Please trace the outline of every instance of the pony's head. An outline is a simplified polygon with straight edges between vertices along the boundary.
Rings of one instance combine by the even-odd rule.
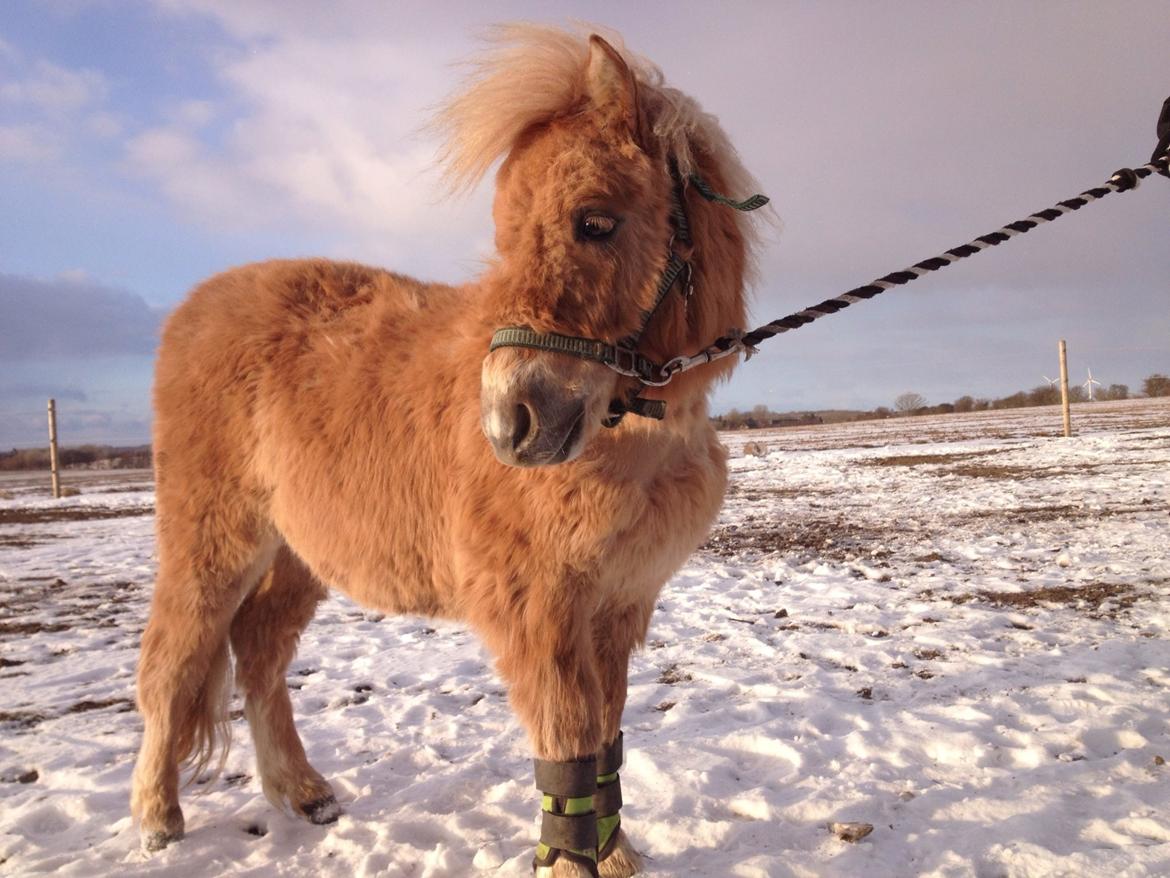
[[[694,221],[686,245],[677,242],[677,209],[686,209],[685,180],[696,170],[720,184],[748,179],[718,126],[687,97],[662,85],[657,69],[625,54],[596,34],[586,37],[550,28],[523,26],[501,29],[499,49],[482,61],[470,87],[447,106],[439,120],[448,131],[447,168],[455,186],[472,186],[501,155],[494,209],[498,256],[484,282],[484,317],[494,327],[523,327],[539,333],[615,342],[638,334],[655,301],[672,246],[692,260],[698,293],[692,303],[672,292],[654,314],[639,345],[642,353],[661,362],[742,323],[746,240],[733,216]],[[579,457],[610,415],[611,404],[632,395],[637,383],[602,363],[553,351],[504,346],[484,356],[481,384],[481,424],[499,460],[519,467],[559,463]]]

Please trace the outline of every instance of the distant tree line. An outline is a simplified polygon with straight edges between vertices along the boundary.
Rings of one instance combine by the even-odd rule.
[[[749,411],[731,410],[725,414],[713,416],[710,420],[717,429],[726,430],[795,426],[833,422],[881,419],[902,415],[918,415],[974,412],[1060,404],[1061,399],[1059,387],[1055,385],[1040,385],[1028,391],[1020,391],[998,399],[977,398],[966,394],[953,401],[931,406],[919,393],[907,392],[896,398],[893,408],[880,406],[871,411],[842,411],[796,414],[773,413],[766,405],[757,405]],[[1170,377],[1156,372],[1142,381],[1142,395],[1146,397],[1170,397]],[[1095,390],[1095,400],[1123,400],[1131,397],[1130,388],[1124,384],[1113,384]],[[1089,396],[1082,386],[1070,387],[1070,399],[1074,402],[1086,402]]]
[[[711,421],[717,429],[724,430],[752,429],[764,427],[779,427],[798,426],[823,423],[822,418],[812,413],[798,415],[777,413],[769,410],[766,405],[758,405],[746,413],[733,408],[727,414],[712,416]]]
[[[905,415],[918,415],[1007,409],[1061,404],[1061,392],[1056,384],[1046,384],[996,399],[976,398],[966,394],[953,402],[929,406],[921,395],[914,393],[904,393],[895,400],[894,412]],[[1143,380],[1142,395],[1149,397],[1170,396],[1170,377],[1156,372]],[[1094,399],[1099,401],[1122,400],[1130,398],[1130,388],[1124,384],[1112,384],[1094,391]],[[1083,402],[1089,399],[1084,386],[1069,387],[1070,402]],[[879,416],[888,416],[894,413],[882,406],[874,412]]]
[[[94,445],[59,448],[60,466],[67,468],[108,469],[149,468],[151,464],[151,449],[149,445],[125,447]],[[0,453],[0,471],[33,470],[46,470],[50,468],[49,448],[17,449]]]

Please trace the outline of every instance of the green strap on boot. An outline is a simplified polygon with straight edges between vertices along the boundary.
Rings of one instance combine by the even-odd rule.
[[[592,757],[566,762],[556,762],[534,759],[536,784],[542,793],[542,821],[540,838],[533,864],[534,868],[552,865],[561,857],[586,867],[592,876],[597,876],[598,844],[598,823],[593,801],[597,788],[597,757]]]
[[[598,860],[604,860],[612,851],[620,826],[620,810],[622,806],[622,800],[619,771],[624,761],[623,733],[620,731],[616,739],[602,749],[597,758],[597,789],[592,798],[592,804],[597,816],[598,848]]]

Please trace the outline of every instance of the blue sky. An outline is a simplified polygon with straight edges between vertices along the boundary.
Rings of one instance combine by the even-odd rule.
[[[763,255],[753,317],[761,323],[915,261],[1102,181],[1113,169],[1148,158],[1158,108],[1170,92],[1170,19],[1164,3],[686,3],[418,3],[182,0],[38,3],[7,0],[0,19],[0,447],[41,443],[45,397],[59,398],[63,442],[138,442],[148,438],[151,355],[160,318],[199,280],[234,264],[278,256],[317,255],[363,260],[430,279],[457,281],[473,276],[490,245],[489,183],[466,199],[439,201],[432,142],[421,130],[431,108],[459,79],[454,63],[474,50],[476,28],[500,20],[595,21],[614,28],[721,119],[783,220]],[[1158,179],[985,255],[774,342],[716,393],[715,409],[764,403],[776,409],[874,407],[910,389],[937,403],[968,393],[993,397],[1035,385],[1054,370],[1057,339],[1068,338],[1074,374],[1135,386],[1152,371],[1170,372],[1170,248],[1165,247],[1170,182]]]

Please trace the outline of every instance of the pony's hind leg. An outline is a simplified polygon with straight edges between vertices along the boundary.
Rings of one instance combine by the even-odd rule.
[[[189,762],[195,778],[211,765],[217,752],[225,753],[231,738],[225,704],[230,691],[229,624],[241,598],[271,564],[276,541],[258,528],[246,528],[252,538],[191,540],[202,556],[198,561],[177,542],[180,528],[163,518],[164,527],[160,529],[160,564],[149,621],[143,634],[138,671],[138,705],[144,721],[143,739],[134,773],[131,808],[139,822],[143,846],[150,851],[161,849],[184,835],[184,818],[179,803],[180,764]]]
[[[327,595],[325,589],[286,545],[279,548],[272,570],[246,599],[231,624],[231,643],[237,659],[237,683],[245,697],[245,713],[253,736],[260,779],[265,796],[281,811],[287,807],[317,824],[334,822],[341,813],[331,787],[309,763],[295,727],[285,674],[295,652],[300,633],[312,619],[319,601]]]

